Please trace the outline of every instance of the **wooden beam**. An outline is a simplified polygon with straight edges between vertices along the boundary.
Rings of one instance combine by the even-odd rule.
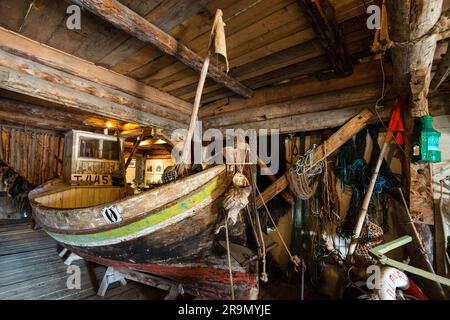
[[[152,44],[165,53],[173,56],[186,65],[199,72],[201,71],[204,59],[187,47],[179,42],[174,38],[151,23],[147,20],[116,0],[72,0],[72,1],[111,23],[118,28],[123,30],[133,36],[144,42]],[[252,90],[242,84],[222,71],[216,65],[211,65],[208,75],[211,78],[236,93],[247,98],[252,95]]]
[[[258,108],[267,105],[289,101],[296,99],[350,88],[378,82],[382,80],[382,75],[380,71],[380,61],[375,61],[355,66],[354,74],[346,78],[341,78],[324,81],[313,80],[311,81],[300,81],[263,89],[255,91],[254,96],[250,99],[245,100],[237,97],[226,98],[210,104],[206,105],[200,109],[199,116],[201,119],[219,114],[241,110],[246,110],[252,108]],[[392,69],[390,64],[385,64],[385,70],[386,76],[388,81],[392,76]]]
[[[168,144],[157,144],[155,143],[159,140],[158,139],[150,138],[151,139],[142,140],[146,143],[138,146],[139,151],[140,150],[162,150],[171,151],[172,147]],[[134,143],[127,141],[125,141],[124,146],[124,148],[128,149],[132,149],[134,147]]]
[[[241,82],[254,90],[270,84],[278,83],[286,80],[303,76],[313,76],[329,69],[329,64],[325,56],[319,56],[319,57],[296,63],[291,64],[285,67],[279,68],[275,70],[243,80]],[[231,70],[229,73],[239,79],[240,76],[246,76],[247,70],[253,71],[252,69],[258,70],[257,67],[259,67],[258,62],[267,63],[266,61],[274,57],[272,55],[266,57],[237,68]],[[194,83],[171,91],[169,93],[187,100],[192,99],[197,85]],[[233,94],[225,88],[216,85],[212,86],[212,81],[207,81],[205,85],[217,88],[217,89],[204,94],[201,100],[206,104],[208,100],[213,101],[218,92],[225,93],[229,96]],[[272,64],[274,64],[272,59]]]
[[[42,106],[31,103],[23,102],[7,98],[0,98],[0,110],[5,116],[4,120],[32,126],[50,128],[56,126],[55,130],[68,130],[72,129],[87,130],[93,130],[104,129],[106,121],[111,121],[114,127],[121,127],[122,124],[109,119],[104,119],[83,113],[76,113],[71,110],[59,110],[55,108]]]
[[[191,104],[164,92],[128,77],[122,75],[98,66],[92,63],[37,42],[16,33],[0,27],[0,49],[14,55],[34,61],[61,71],[66,72],[77,77],[124,92],[128,94],[188,115],[191,113],[192,108]]]
[[[344,109],[353,106],[359,105],[377,100],[382,93],[379,85],[370,84],[362,86],[321,94],[294,99],[286,102],[282,102],[233,112],[223,113],[210,117],[202,118],[205,127],[212,128],[224,127],[237,124],[246,124],[250,118],[252,122],[263,121],[286,117],[323,111]]]
[[[274,129],[278,129],[280,134],[285,133],[301,132],[314,131],[326,129],[335,128],[344,124],[357,114],[363,109],[373,106],[373,104],[366,104],[364,105],[357,106],[336,110],[332,110],[296,115],[263,121],[251,122],[243,124],[230,125],[230,126],[217,128],[225,132],[225,129],[241,129],[245,130],[250,129],[265,129],[269,130]],[[210,128],[205,126],[205,130]]]
[[[260,167],[261,171],[266,171],[266,176],[272,183],[276,183],[277,179],[270,170],[270,169],[258,156],[257,158],[257,165]],[[287,191],[282,191],[282,196],[288,204],[289,203],[291,206],[295,206],[295,200],[291,194]]]
[[[257,196],[256,203],[257,210],[263,206],[263,200],[266,204],[271,200],[277,195],[288,187],[288,181],[285,175],[282,176],[282,177],[277,180],[270,186],[261,193],[261,196]]]
[[[338,149],[354,136],[366,126],[375,113],[369,109],[365,108],[350,120],[323,143],[313,152],[313,159],[312,164],[313,166],[317,163],[330,155]]]
[[[28,115],[19,113],[15,113],[10,111],[5,111],[0,106],[0,118],[2,122],[6,122],[10,124],[27,126],[45,129],[50,130],[64,131],[72,129],[83,130],[90,130],[85,126],[81,126],[78,124],[74,123],[72,127],[69,127],[68,124],[60,120],[46,119],[35,117]],[[90,129],[95,130],[94,127]]]
[[[448,48],[446,53],[443,57],[438,66],[438,68],[432,79],[430,86],[431,91],[435,91],[440,87],[443,82],[447,80],[449,75],[450,75],[450,51]]]
[[[175,111],[105,86],[35,62],[8,53],[0,49],[0,87],[9,90],[59,104],[78,109],[105,117],[138,124],[145,126],[151,126],[174,129],[187,126],[188,116]]]
[[[328,0],[298,0],[299,4],[313,28],[322,47],[325,51],[329,61],[334,68],[335,74],[339,76],[349,76],[353,71],[352,61],[348,52],[338,23],[337,22],[334,7]]]
[[[332,110],[296,115],[264,121],[250,122],[243,124],[232,125],[221,128],[224,132],[226,128],[232,129],[248,129],[279,129],[280,133],[304,132],[328,129],[334,128],[342,125],[353,117],[357,113],[366,108],[372,108],[376,101],[374,101],[360,105],[336,110]],[[450,107],[448,103],[448,92],[430,97],[432,108],[429,110],[432,116],[446,115],[450,113]],[[395,99],[385,100],[385,108],[379,111],[380,117],[384,120],[388,121],[390,119],[392,107]],[[378,117],[373,117],[369,123],[379,123]],[[210,129],[205,126],[205,130]]]

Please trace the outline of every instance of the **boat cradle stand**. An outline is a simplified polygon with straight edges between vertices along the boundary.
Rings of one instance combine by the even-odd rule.
[[[169,292],[163,300],[175,300],[180,295],[185,294],[182,285],[173,281],[145,273],[133,270],[116,268],[109,266],[104,275],[97,293],[98,296],[104,297],[110,285],[119,282],[124,287],[127,283],[126,279],[167,291]],[[59,253],[59,255],[62,259],[69,251],[68,257],[64,259],[64,265],[71,265],[74,261],[83,260],[83,258],[68,250],[67,248],[63,248]]]
[[[64,258],[65,255],[69,252],[69,255],[64,260],[64,264],[68,266],[72,264],[75,261],[79,260],[83,260],[83,258],[79,256],[72,252],[71,251],[70,253],[67,248],[64,248],[58,253],[59,257]]]
[[[108,267],[100,285],[97,295],[104,297],[109,286],[114,283],[119,282],[123,285],[126,285],[126,280],[129,280],[137,282],[163,290],[168,291],[168,295],[163,300],[174,300],[180,295],[184,294],[184,291],[182,285],[172,281],[149,274],[128,269],[123,269]]]

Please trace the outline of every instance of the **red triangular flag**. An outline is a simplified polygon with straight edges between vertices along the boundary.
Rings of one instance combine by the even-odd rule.
[[[389,129],[393,134],[397,143],[401,145],[405,144],[405,140],[404,135],[405,129],[402,118],[403,101],[402,98],[398,98],[396,101],[392,114],[389,126]]]

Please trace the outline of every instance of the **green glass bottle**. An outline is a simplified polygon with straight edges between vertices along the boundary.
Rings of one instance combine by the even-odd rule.
[[[421,125],[422,129],[420,135],[420,160],[430,162],[441,162],[441,152],[439,146],[439,140],[441,133],[437,131],[433,128],[433,118],[428,115],[420,118]]]

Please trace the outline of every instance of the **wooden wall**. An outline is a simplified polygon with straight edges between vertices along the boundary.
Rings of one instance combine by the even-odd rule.
[[[63,155],[63,135],[58,132],[6,125],[0,125],[0,159],[34,186],[37,186],[50,179],[60,176],[62,171],[62,164],[61,160]]]

